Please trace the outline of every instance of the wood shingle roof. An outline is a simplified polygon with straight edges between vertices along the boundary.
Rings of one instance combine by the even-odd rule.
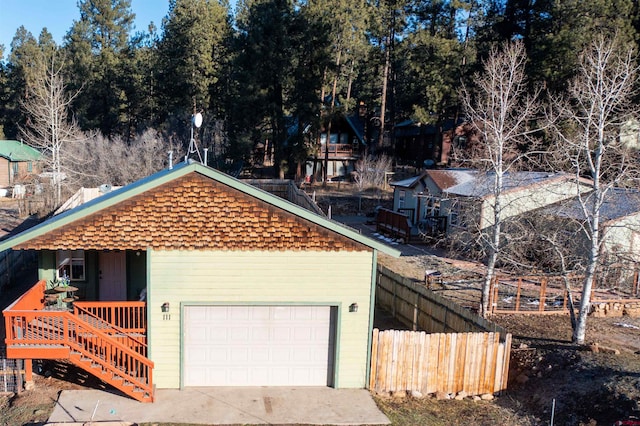
[[[143,250],[150,248],[157,250],[244,250],[271,251],[278,250],[361,251],[380,249],[396,257],[399,252],[318,215],[207,167],[196,164],[177,166],[174,170],[164,171],[64,213],[1,243],[0,248],[46,250],[68,249],[103,250]]]

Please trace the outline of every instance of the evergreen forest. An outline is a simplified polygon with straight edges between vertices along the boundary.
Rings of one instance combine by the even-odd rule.
[[[160,24],[141,32],[132,32],[134,15],[130,0],[78,0],[80,19],[72,22],[60,46],[44,27],[39,35],[18,27],[10,46],[0,46],[0,139],[23,139],[44,134],[32,131],[37,119],[27,105],[42,85],[53,84],[61,88],[63,116],[76,141],[83,140],[87,153],[132,152],[128,155],[164,155],[145,145],[149,134],[182,151],[189,145],[192,115],[199,112],[205,118],[196,135],[201,148],[208,148],[210,165],[223,169],[231,164],[256,164],[255,147],[268,142],[272,148],[275,175],[300,177],[300,163],[308,156],[319,133],[336,114],[350,114],[361,108],[371,129],[368,142],[372,150],[387,140],[393,142],[394,125],[409,120],[438,128],[443,122],[465,120],[461,92],[474,89],[474,77],[493,48],[507,41],[521,41],[526,53],[526,80],[531,87],[540,87],[552,94],[562,93],[575,75],[580,54],[597,35],[610,34],[630,45],[638,45],[640,30],[638,1],[626,0],[239,0],[232,10],[228,0],[170,0],[168,12]],[[85,161],[85,169],[94,170],[99,166]]]

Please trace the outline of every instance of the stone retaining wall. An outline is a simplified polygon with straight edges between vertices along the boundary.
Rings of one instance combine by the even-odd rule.
[[[620,317],[624,316],[635,317],[640,317],[640,300],[635,300],[631,301],[627,301],[623,302],[619,301],[607,302],[596,302],[592,303],[590,315],[597,317]]]

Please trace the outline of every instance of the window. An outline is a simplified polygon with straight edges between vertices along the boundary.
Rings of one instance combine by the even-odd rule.
[[[27,171],[30,173],[34,172],[33,171],[33,163],[30,161],[29,160],[27,167]]]
[[[72,281],[83,281],[85,278],[85,258],[83,250],[61,250],[57,252],[57,279],[69,278]]]
[[[14,175],[18,175],[19,171],[19,163],[17,162],[13,162],[12,165],[13,173]]]
[[[466,224],[462,216],[462,207],[463,209],[462,203],[458,200],[453,200],[450,207],[449,214],[449,225],[456,227],[467,228]]]
[[[399,192],[398,199],[398,208],[403,208],[405,204],[405,192],[404,190],[400,190]]]
[[[427,197],[426,199],[424,212],[423,213],[424,218],[440,216],[440,199],[435,197]]]

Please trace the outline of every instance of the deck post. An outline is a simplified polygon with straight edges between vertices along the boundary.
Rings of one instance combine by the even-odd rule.
[[[32,359],[24,359],[24,389],[27,390],[32,390],[34,387],[33,375],[33,371],[32,367],[33,361]]]

